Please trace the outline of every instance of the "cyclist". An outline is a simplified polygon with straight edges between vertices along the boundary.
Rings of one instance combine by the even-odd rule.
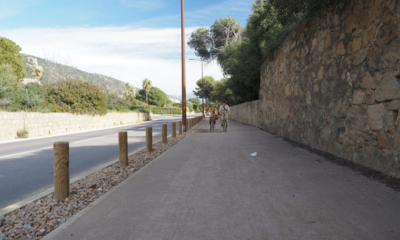
[[[219,111],[220,116],[221,114],[225,114],[227,126],[228,128],[228,116],[226,114],[227,112],[230,116],[231,114],[230,109],[228,105],[226,104],[226,100],[223,100],[223,104],[220,106]],[[221,127],[223,127],[223,123],[222,118],[221,116]]]
[[[206,115],[210,114],[208,113],[211,112],[215,115],[214,118],[214,126],[216,123],[216,119],[218,114],[217,109],[215,106],[215,103],[213,102],[210,104],[212,105],[209,109],[206,114]],[[211,128],[211,116],[210,118],[210,121],[209,122]]]

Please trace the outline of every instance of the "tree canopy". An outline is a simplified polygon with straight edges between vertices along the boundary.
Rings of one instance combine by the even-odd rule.
[[[191,48],[195,50],[195,54],[201,58],[202,60],[209,61],[216,59],[218,54],[222,48],[234,39],[239,39],[242,35],[243,31],[243,27],[232,18],[222,18],[216,21],[209,29],[204,28],[200,28],[196,30],[192,33],[190,38],[188,44]]]
[[[156,87],[152,87],[148,93],[148,104],[153,105],[160,107],[162,107],[167,104],[170,104],[171,102],[168,98],[167,94],[158,88]],[[144,89],[141,89],[138,93],[136,97],[139,100],[144,101],[145,99],[146,93]]]
[[[136,91],[133,85],[132,85],[128,83],[126,83],[123,87],[123,94],[126,100],[130,101],[134,99],[135,99]]]
[[[151,80],[150,80],[147,78],[143,80],[142,85],[143,89],[145,92],[145,96],[146,96],[145,101],[148,105],[149,104],[148,99],[148,94],[152,87],[152,83]]]
[[[5,64],[0,64],[0,106],[6,106],[12,104],[14,99],[13,98],[16,91],[18,87],[18,80],[11,65]]]
[[[19,54],[21,50],[21,48],[14,42],[6,38],[2,37],[0,37],[0,63],[3,64],[8,64],[14,69],[14,73],[19,81],[23,81],[22,80],[27,74],[23,64],[23,59],[21,55]]]
[[[196,111],[201,111],[202,107],[202,103],[201,103],[200,99],[196,98],[190,98],[189,101],[190,102],[193,104],[193,110]]]
[[[193,92],[197,97],[202,98],[204,92],[204,98],[209,98],[210,95],[213,90],[214,90],[215,80],[213,77],[209,76],[205,76],[204,79],[204,83],[203,85],[203,80],[202,78],[197,81],[196,84],[197,86]]]

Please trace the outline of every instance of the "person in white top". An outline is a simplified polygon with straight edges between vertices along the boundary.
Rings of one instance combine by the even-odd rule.
[[[230,109],[228,105],[226,104],[226,100],[223,100],[223,104],[221,105],[219,109],[219,113],[220,115],[224,113],[228,113],[228,115],[231,115]],[[228,125],[228,116],[226,116],[226,117],[227,127]],[[221,127],[223,126],[222,123],[222,117],[221,120]]]

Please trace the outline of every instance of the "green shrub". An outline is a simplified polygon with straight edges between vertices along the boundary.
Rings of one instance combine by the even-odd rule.
[[[21,103],[25,110],[36,110],[41,109],[45,100],[44,97],[44,93],[43,86],[37,83],[29,83],[20,89]]]
[[[17,133],[17,137],[20,138],[28,138],[29,134],[27,130],[25,129],[21,129],[23,130],[18,130]]]
[[[45,89],[45,93],[46,101],[45,106],[54,112],[69,112],[79,114],[102,115],[106,114],[107,112],[106,98],[105,95],[99,87],[92,83],[81,80],[76,80],[70,79],[68,80],[62,81],[54,83],[50,83],[46,85]]]
[[[130,108],[131,110],[135,110],[141,112],[150,112],[154,114],[182,114],[182,109],[180,108],[168,108],[152,106],[146,105],[148,106],[131,106]]]
[[[155,114],[182,114],[182,110],[179,108],[170,108],[156,107],[152,107],[151,110],[152,113]]]
[[[126,99],[125,97],[121,97],[114,93],[111,93],[107,95],[107,106],[108,110],[110,110],[120,112],[126,112],[130,110],[130,106],[134,106],[138,105],[138,106],[142,105],[144,106],[146,104],[136,99],[130,98],[132,99]]]

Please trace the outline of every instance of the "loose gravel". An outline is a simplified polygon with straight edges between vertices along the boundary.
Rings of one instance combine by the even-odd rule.
[[[128,166],[124,167],[119,166],[118,162],[112,165],[87,176],[87,177],[71,184],[70,187],[70,196],[64,201],[58,201],[54,198],[54,194],[50,194],[43,198],[29,204],[24,207],[19,209],[4,216],[0,216],[0,240],[17,239],[40,239],[83,209],[134,173],[183,139],[197,127],[197,125],[182,135],[178,135],[176,138],[169,137],[167,145],[160,142],[153,144],[153,151],[149,153],[144,149],[130,156]]]

